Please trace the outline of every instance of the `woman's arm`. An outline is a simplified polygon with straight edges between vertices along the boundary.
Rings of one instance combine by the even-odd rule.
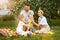
[[[41,25],[34,22],[33,23],[36,27],[37,25],[37,29],[40,30],[41,26]]]
[[[41,26],[40,25],[33,21],[32,23],[36,26],[39,27],[37,26]]]

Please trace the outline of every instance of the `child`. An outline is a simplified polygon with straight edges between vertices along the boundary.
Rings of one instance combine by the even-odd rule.
[[[48,24],[45,16],[42,15],[44,14],[43,10],[39,9],[38,12],[38,16],[39,16],[38,20],[38,24],[34,22],[33,23],[38,27],[38,31],[37,29],[36,33],[46,33],[51,30],[50,29],[50,28]]]
[[[30,33],[30,31],[25,30],[25,28],[28,29],[26,28],[30,25],[24,23],[24,17],[25,16],[21,15],[19,17],[19,23],[16,29],[17,34],[22,36],[26,34]]]

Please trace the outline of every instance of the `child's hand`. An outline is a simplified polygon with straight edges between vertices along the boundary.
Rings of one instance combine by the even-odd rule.
[[[35,22],[36,21],[32,20],[32,24],[35,24]]]

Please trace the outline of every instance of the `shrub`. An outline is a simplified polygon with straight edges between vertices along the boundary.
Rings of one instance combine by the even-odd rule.
[[[14,20],[15,19],[14,15],[6,15],[2,17],[3,21]]]
[[[60,26],[60,19],[50,19],[52,20],[48,21],[49,25],[50,25],[53,26],[51,25],[56,26]]]

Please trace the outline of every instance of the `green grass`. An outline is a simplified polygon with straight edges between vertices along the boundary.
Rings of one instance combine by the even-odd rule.
[[[49,25],[53,25],[58,26],[56,25],[60,26],[60,19],[51,19],[51,24]]]
[[[51,30],[54,30],[55,34],[51,35],[52,34],[37,34],[36,36],[32,36],[32,38],[27,37],[23,37],[19,36],[17,37],[7,37],[9,38],[1,36],[0,35],[0,40],[60,40],[60,27],[58,26],[51,26]],[[0,21],[0,28],[3,27],[7,26],[12,29],[14,30],[15,29],[17,25],[15,24],[17,24],[16,21]]]

